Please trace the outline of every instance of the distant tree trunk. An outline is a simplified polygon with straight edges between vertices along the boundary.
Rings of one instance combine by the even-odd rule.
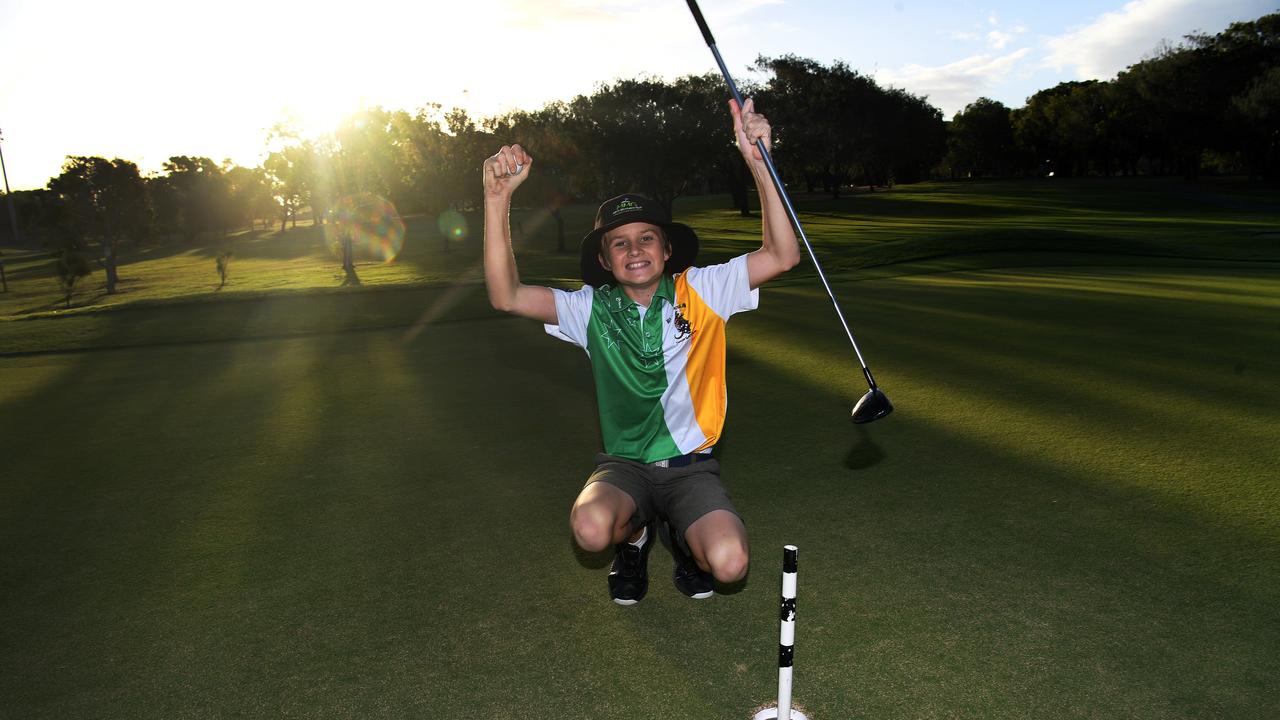
[[[752,214],[746,178],[746,171],[741,162],[733,162],[727,165],[722,165],[723,173],[731,195],[733,207],[739,210],[742,216],[748,217]]]
[[[229,273],[229,264],[233,255],[232,250],[226,250],[218,253],[216,260],[216,268],[220,278],[220,282],[217,289],[220,290],[224,288],[227,281]]]
[[[1195,181],[1199,179],[1201,168],[1201,153],[1198,151],[1187,151],[1183,164],[1184,166],[1184,176],[1186,180]]]
[[[565,222],[558,205],[553,205],[550,211],[551,215],[555,221],[557,226],[557,252],[566,252],[566,245]],[[2,272],[2,267],[0,267],[0,272]]]
[[[116,286],[118,279],[116,268],[114,246],[114,242],[105,238],[102,244],[103,252],[103,258],[106,274],[107,295],[116,293]]]
[[[359,285],[360,281],[356,273],[353,256],[353,243],[350,234],[344,234],[342,241],[343,263],[343,267],[345,275],[344,285]]]
[[[674,192],[657,192],[653,193],[653,198],[664,210],[668,217],[672,217],[674,201],[679,195],[679,191]]]
[[[107,294],[114,294],[116,290],[116,285],[118,281],[115,259],[115,240],[112,231],[110,220],[106,218],[105,223],[106,234],[102,240],[102,246],[103,260],[106,273],[106,282]]]
[[[826,173],[826,178],[825,182],[828,190],[830,192],[833,199],[839,199],[840,195],[841,176],[835,170],[828,170]]]

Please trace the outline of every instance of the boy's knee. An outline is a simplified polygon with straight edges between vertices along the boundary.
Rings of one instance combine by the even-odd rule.
[[[588,552],[599,552],[608,548],[612,543],[613,528],[611,520],[605,512],[590,506],[582,506],[574,509],[571,515],[571,527],[577,544],[584,550]]]
[[[719,583],[732,583],[740,581],[746,576],[749,565],[749,554],[746,547],[736,542],[725,542],[710,549],[706,559],[712,574]]]

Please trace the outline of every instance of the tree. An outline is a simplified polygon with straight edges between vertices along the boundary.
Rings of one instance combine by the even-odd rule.
[[[166,181],[173,188],[179,209],[180,225],[188,240],[195,240],[207,232],[225,232],[232,223],[230,188],[221,167],[207,157],[174,156],[162,165],[167,174]]]
[[[752,213],[749,193],[750,173],[743,161],[732,134],[726,132],[730,126],[726,105],[728,95],[721,76],[714,73],[681,77],[674,82],[674,89],[685,97],[684,105],[692,115],[691,134],[704,134],[703,152],[697,158],[702,167],[715,170],[705,173],[708,184],[719,182],[728,190],[734,207],[745,217]],[[758,89],[750,83],[739,89],[749,97]]]
[[[545,209],[556,224],[556,248],[559,253],[567,251],[566,228],[562,210],[581,190],[575,169],[585,164],[585,159],[571,131],[572,118],[568,104],[557,102],[548,104],[540,111],[511,113],[506,119],[511,139],[524,145],[534,157],[536,168],[530,177],[521,187],[521,200],[530,202],[539,209]]]
[[[310,171],[309,152],[305,147],[292,146],[270,153],[264,162],[264,168],[267,172],[280,210],[280,232],[284,233],[288,221],[292,218],[296,224],[296,218],[299,208],[308,202],[310,194]]]
[[[874,82],[839,62],[828,68],[810,59],[788,55],[778,58],[759,57],[755,67],[772,73],[761,94],[771,110],[770,119],[776,126],[788,128],[785,136],[779,135],[779,148],[787,148],[780,161],[782,167],[803,177],[810,191],[820,185],[835,198],[839,196],[841,186],[862,175],[869,151],[872,128],[870,117]]]
[[[955,115],[948,128],[948,161],[953,173],[966,177],[1001,176],[1010,175],[1015,164],[1015,144],[1010,110],[1000,102],[983,97],[967,106]]]
[[[1246,152],[1250,175],[1271,180],[1280,178],[1280,67],[1274,67],[1257,76],[1246,90],[1232,99],[1233,114],[1240,132],[1242,145]]]
[[[1128,68],[1113,84],[1120,90],[1116,97],[1126,105],[1118,115],[1122,121],[1115,128],[1143,148],[1156,172],[1176,171],[1191,179],[1198,177],[1206,151],[1214,150],[1220,153],[1242,153],[1250,162],[1259,150],[1259,139],[1250,132],[1252,116],[1240,114],[1235,98],[1243,98],[1270,69],[1280,65],[1280,13],[1274,13],[1250,22],[1235,23],[1215,36],[1192,34],[1179,46],[1164,45],[1149,58]],[[1142,119],[1137,121],[1133,107],[1141,109]]]
[[[1254,176],[1273,178],[1280,174],[1276,165],[1276,96],[1277,70],[1280,66],[1280,13],[1274,13],[1250,22],[1234,23],[1216,36],[1191,35],[1188,40],[1207,67],[1210,87],[1215,91],[1212,101],[1221,114],[1220,131],[1209,139],[1208,145],[1222,152],[1238,152],[1244,169]]]
[[[437,189],[440,198],[446,207],[460,210],[478,207],[482,204],[482,186],[476,177],[479,164],[483,158],[494,152],[497,139],[487,127],[487,123],[473,119],[464,109],[454,108],[443,114],[445,137],[440,170],[442,183]]]
[[[618,80],[611,85],[602,85],[590,96],[579,96],[570,103],[572,118],[569,126],[582,152],[583,165],[590,178],[583,181],[595,189],[597,195],[634,191],[650,196],[669,212],[676,198],[687,193],[714,159],[714,149],[707,139],[715,137],[704,95],[655,80]],[[723,132],[723,117],[721,113],[719,132]]]
[[[151,208],[146,187],[135,164],[121,159],[109,161],[99,157],[68,157],[60,175],[50,180],[48,188],[61,199],[66,209],[65,219],[72,234],[80,237],[80,241],[71,243],[72,248],[92,239],[99,242],[107,279],[107,293],[114,294],[119,279],[116,264],[119,240],[124,236],[139,241],[151,228]]]
[[[268,144],[277,148],[268,154],[263,166],[275,196],[281,220],[280,233],[285,231],[287,223],[291,221],[296,229],[298,215],[303,207],[310,207],[317,222],[321,222],[337,195],[333,184],[330,163],[333,147],[333,142],[305,139],[291,122],[285,121],[274,125],[268,134]]]
[[[217,253],[215,262],[220,281],[217,289],[220,290],[224,287],[227,281],[229,273],[229,266],[234,253],[230,250],[224,250]]]
[[[1131,83],[1150,121],[1146,129],[1160,173],[1173,169],[1190,179],[1198,178],[1204,151],[1220,123],[1212,101],[1211,82],[1206,66],[1198,60],[1203,56],[1188,48],[1162,48],[1155,57],[1132,66],[1124,72],[1125,82]]]
[[[403,174],[402,196],[391,198],[398,208],[408,211],[419,212],[438,218],[458,195],[449,185],[447,177],[453,166],[453,160],[449,157],[453,138],[444,131],[442,107],[435,103],[416,110],[413,115],[401,111],[391,116],[392,130],[396,138],[397,164]],[[448,253],[450,237],[441,232],[442,249]]]
[[[1034,94],[1024,107],[1012,113],[1015,136],[1018,144],[1039,166],[1039,171],[1067,177],[1084,175],[1092,171],[1109,175],[1113,162],[1109,147],[1104,141],[1109,99],[1108,85],[1093,80],[1081,82],[1066,82]]]
[[[946,127],[940,110],[928,103],[927,99],[896,88],[891,88],[884,91],[885,110],[878,118],[876,143],[883,154],[879,157],[881,178],[887,177],[889,183],[913,183],[921,181],[938,163],[946,151]]]
[[[334,135],[335,144],[332,159],[335,189],[338,195],[349,195],[362,192],[370,192],[385,198],[403,198],[406,182],[400,163],[399,146],[401,139],[397,131],[403,124],[393,121],[393,114],[379,107],[367,108],[347,117],[339,126]]]
[[[827,67],[808,59],[790,55],[775,59],[760,57],[755,66],[773,73],[761,94],[768,102],[772,122],[786,131],[779,134],[778,145],[787,149],[781,164],[791,173],[801,175],[811,191],[819,184],[837,198],[843,185],[860,181],[872,186],[887,185],[897,181],[915,181],[940,160],[945,148],[945,128],[940,112],[922,98],[902,90],[881,88],[874,80],[838,61]]]
[[[248,168],[234,166],[225,171],[229,200],[229,205],[233,223],[247,227],[251,231],[255,229],[258,220],[268,221],[278,215],[279,207],[273,195],[270,179],[263,168]]]
[[[80,279],[90,274],[91,270],[88,261],[77,251],[69,249],[61,252],[55,265],[56,272],[58,277],[60,286],[64,293],[65,307],[70,308],[70,300]]]

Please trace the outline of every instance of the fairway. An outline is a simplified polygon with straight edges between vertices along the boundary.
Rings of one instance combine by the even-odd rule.
[[[1073,267],[1011,267],[933,272],[923,266],[835,284],[871,366],[898,409],[887,420],[855,428],[846,416],[865,386],[825,296],[809,281],[764,288],[759,309],[730,323],[730,415],[720,452],[726,480],[753,536],[753,572],[739,591],[695,604],[672,589],[665,551],[654,551],[650,597],[631,609],[609,603],[603,580],[609,558],[575,551],[566,518],[600,441],[586,357],[529,322],[496,317],[472,290],[441,318],[410,324],[373,317],[421,317],[426,299],[389,292],[347,311],[326,304],[326,322],[298,336],[136,346],[117,349],[0,358],[0,404],[12,430],[0,437],[0,614],[0,699],[12,717],[746,718],[775,692],[780,545],[801,548],[795,698],[812,718],[1270,717],[1280,713],[1280,498],[1275,481],[1280,468],[1280,277],[1272,264],[1210,263],[1203,267],[1080,261]],[[189,308],[163,306],[118,314],[112,332],[182,333]],[[293,299],[264,297],[230,304],[243,327],[267,326]]]

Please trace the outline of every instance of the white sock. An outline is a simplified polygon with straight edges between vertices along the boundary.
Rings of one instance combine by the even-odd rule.
[[[648,534],[647,525],[643,530],[640,538],[634,541],[629,541],[629,544],[633,545],[634,547],[641,548],[644,546],[647,541]]]

